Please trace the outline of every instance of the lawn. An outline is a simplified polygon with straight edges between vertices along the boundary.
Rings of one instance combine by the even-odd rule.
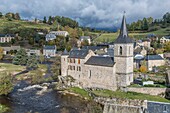
[[[129,92],[125,93],[127,92],[117,91],[103,90],[93,90],[95,91],[91,91],[97,96],[106,97],[119,98],[134,99],[144,100],[155,101],[162,102],[166,102],[170,103],[170,100],[168,100],[164,98],[158,96],[154,96],[146,94],[139,93],[133,92]]]
[[[27,68],[25,66],[15,65],[8,63],[0,63],[0,75],[6,73],[16,74],[20,72],[25,70]]]

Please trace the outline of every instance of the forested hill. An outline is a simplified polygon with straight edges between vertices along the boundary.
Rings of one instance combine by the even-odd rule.
[[[168,12],[165,14],[164,14],[162,18],[158,19],[153,19],[152,17],[146,18],[141,19],[143,20],[139,20],[136,22],[134,22],[128,25],[128,30],[131,31],[135,31],[146,32],[159,30],[163,28],[166,28],[170,26],[170,13]]]

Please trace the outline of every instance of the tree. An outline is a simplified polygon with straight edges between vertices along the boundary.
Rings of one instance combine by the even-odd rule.
[[[0,12],[0,18],[3,16],[2,12]]]
[[[41,62],[42,65],[42,61],[43,63],[45,59],[43,54],[41,53],[39,57],[39,61]]]
[[[50,26],[53,22],[52,21],[52,17],[50,16],[49,15],[48,23]]]
[[[22,47],[15,55],[13,59],[12,63],[16,65],[26,65],[27,63],[27,61],[28,57],[26,52],[24,48],[23,50]]]
[[[29,55],[27,62],[26,66],[27,66],[28,69],[36,69],[38,66],[37,56],[34,54],[30,56]]]
[[[43,23],[46,23],[47,21],[46,16],[44,16]]]
[[[20,20],[20,16],[19,13],[17,13],[14,15],[14,19],[19,20]]]
[[[3,49],[4,48],[0,47],[0,60],[4,59],[3,58]]]
[[[53,74],[54,79],[58,79],[58,77],[61,73],[61,66],[60,57],[57,57],[55,63],[52,64],[51,69],[51,70]]]
[[[147,72],[147,70],[146,66],[142,65],[139,70],[141,70],[139,71],[143,73]]]
[[[166,42],[168,43],[165,43],[164,48],[165,52],[170,52],[170,42]]]
[[[144,18],[143,21],[143,30],[148,30],[149,26],[146,18]]]
[[[6,95],[11,92],[13,88],[12,79],[11,75],[6,73],[5,73],[1,75],[0,78],[0,95]]]

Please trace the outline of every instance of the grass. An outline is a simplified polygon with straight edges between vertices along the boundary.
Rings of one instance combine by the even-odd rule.
[[[0,113],[3,113],[9,110],[9,108],[5,106],[0,104]]]
[[[158,96],[154,96],[146,94],[139,93],[133,92],[127,92],[117,91],[103,90],[93,90],[95,91],[91,91],[97,96],[106,97],[118,98],[133,99],[145,100],[154,101],[162,102],[166,102],[170,103],[170,100],[168,100],[164,98]]]
[[[78,94],[83,97],[88,98],[86,99],[91,99],[91,97],[90,97],[88,92],[83,89],[76,87],[72,87],[66,90],[68,90],[68,91]]]
[[[26,69],[26,67],[25,66],[15,65],[8,63],[0,63],[0,75],[3,73],[8,73],[15,74],[22,71]]]
[[[166,31],[169,29],[170,29],[170,27],[166,27],[168,28],[163,28],[159,30],[151,32],[143,33],[129,33],[129,36],[135,39],[141,39],[145,38],[148,34],[154,34],[158,36],[160,39],[162,36],[169,35],[170,31]],[[118,37],[118,33],[104,33],[102,34],[95,39],[94,38],[94,42],[112,42]]]
[[[6,19],[0,19],[0,30],[4,29],[6,26],[10,27],[11,25],[11,29],[25,28],[29,28],[42,29],[48,29],[49,30],[51,26],[46,24],[40,23],[28,22],[30,21],[16,20],[9,21]]]

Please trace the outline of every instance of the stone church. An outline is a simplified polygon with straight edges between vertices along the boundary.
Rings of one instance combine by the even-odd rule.
[[[113,91],[119,88],[128,86],[132,81],[133,83],[133,42],[131,38],[129,38],[127,29],[125,16],[124,14],[122,21],[120,32],[120,33],[117,39],[115,40],[114,45],[114,57],[102,56],[95,55],[95,54],[92,50],[86,49],[74,49],[69,52],[64,52],[61,56],[61,72],[62,76],[66,76],[69,75],[71,76],[78,81],[81,85],[81,86],[91,88],[101,88],[105,89],[114,90]]]

